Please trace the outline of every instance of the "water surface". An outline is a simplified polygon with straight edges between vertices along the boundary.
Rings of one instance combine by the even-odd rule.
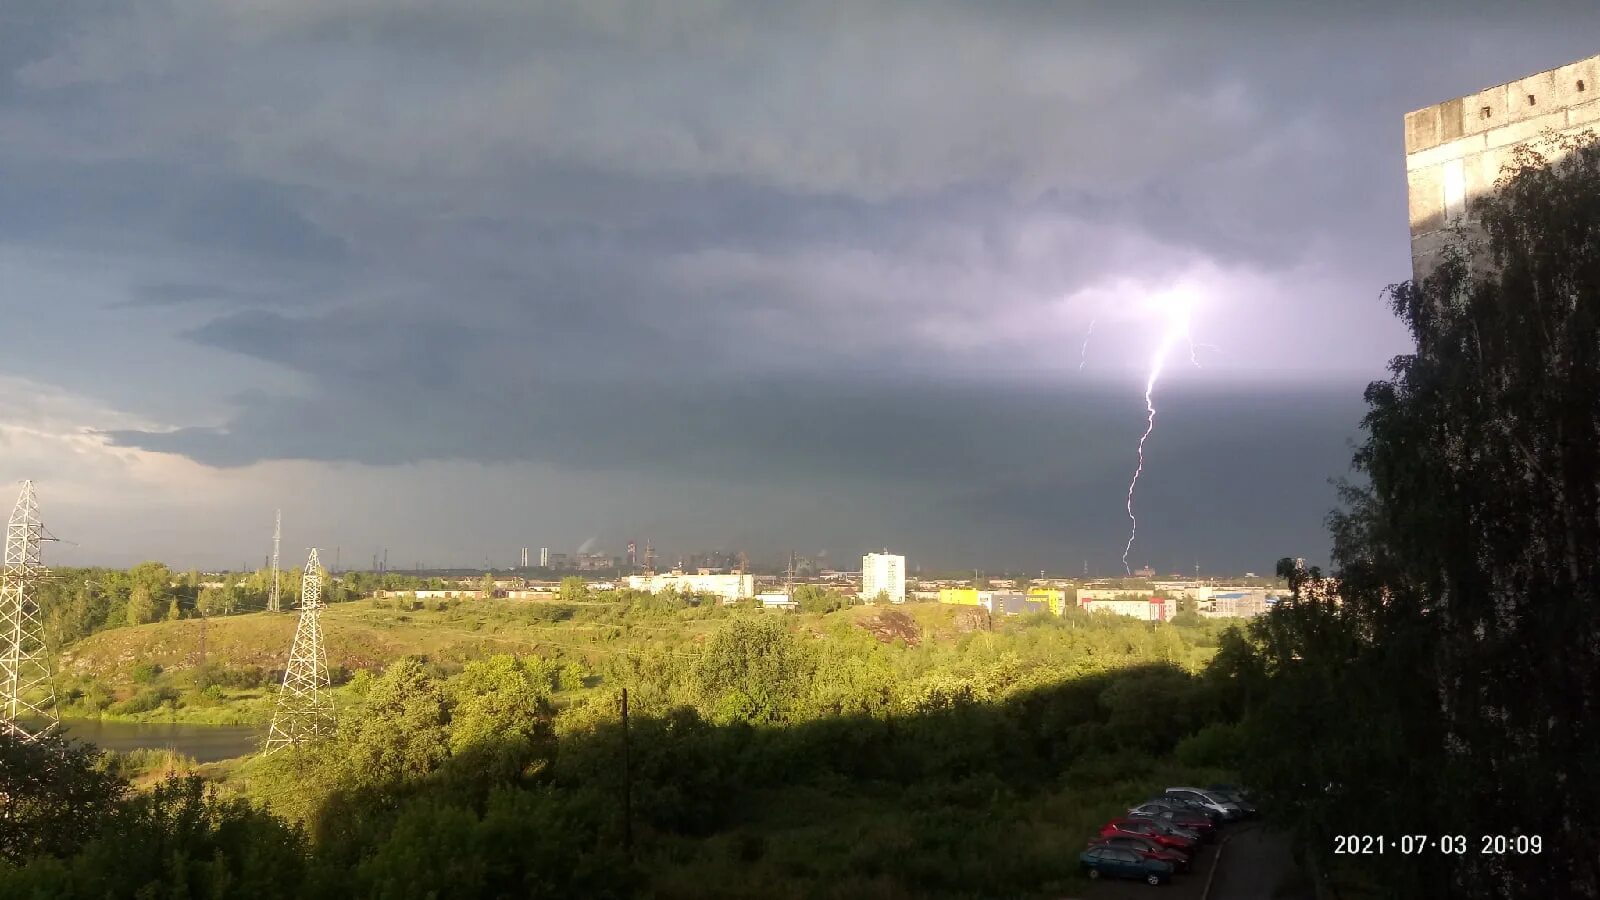
[[[127,751],[137,749],[170,749],[204,763],[247,755],[258,751],[266,730],[256,726],[191,724],[187,723],[149,723],[79,719],[63,719],[60,724],[66,736],[93,744],[105,750]]]

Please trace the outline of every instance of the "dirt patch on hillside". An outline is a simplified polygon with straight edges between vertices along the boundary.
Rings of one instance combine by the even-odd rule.
[[[921,641],[922,635],[917,623],[910,615],[898,610],[889,609],[875,612],[857,624],[871,633],[879,642],[887,644],[898,638],[910,646],[917,646]]]
[[[973,607],[961,609],[954,614],[951,620],[951,628],[957,633],[963,634],[989,630],[991,626],[991,617],[989,612],[985,609]]]

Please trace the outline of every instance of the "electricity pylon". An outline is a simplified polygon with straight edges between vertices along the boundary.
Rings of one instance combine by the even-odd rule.
[[[313,547],[306,564],[302,580],[300,615],[275,713],[263,751],[267,755],[285,747],[297,745],[332,735],[335,725],[330,679],[320,625],[321,575],[317,552]]]
[[[39,580],[46,574],[40,554],[44,534],[32,481],[25,481],[6,530],[4,568],[0,573],[0,705],[0,730],[30,742],[59,725],[36,596]],[[32,727],[20,720],[34,720]]]
[[[279,555],[281,534],[281,509],[276,511],[273,550],[271,569],[272,581],[268,601],[268,610],[272,612],[281,612]]]

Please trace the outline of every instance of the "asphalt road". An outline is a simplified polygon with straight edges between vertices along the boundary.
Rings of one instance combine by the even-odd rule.
[[[1122,900],[1128,898],[1172,900],[1310,900],[1310,896],[1275,898],[1274,891],[1295,871],[1289,844],[1286,836],[1268,831],[1257,822],[1226,827],[1217,844],[1202,846],[1191,873],[1177,876],[1167,885],[1157,888],[1135,881],[1101,881],[1090,884],[1074,897],[1083,900]],[[1211,883],[1207,894],[1208,878]]]

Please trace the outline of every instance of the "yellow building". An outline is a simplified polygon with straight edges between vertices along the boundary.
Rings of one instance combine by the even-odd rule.
[[[1066,594],[1064,590],[1044,588],[1030,588],[1027,593],[1028,599],[1032,601],[1046,602],[1050,611],[1057,615],[1064,615],[1066,603]]]
[[[980,591],[975,588],[943,588],[938,593],[938,602],[947,604],[979,606],[987,607],[991,604],[994,591]],[[1064,614],[1066,603],[1066,592],[1062,590],[1043,588],[1030,588],[1027,593],[1027,600],[1046,604],[1051,612],[1058,615]]]
[[[980,591],[975,588],[944,588],[938,591],[938,601],[941,603],[961,605],[970,605],[974,606],[981,605]]]

